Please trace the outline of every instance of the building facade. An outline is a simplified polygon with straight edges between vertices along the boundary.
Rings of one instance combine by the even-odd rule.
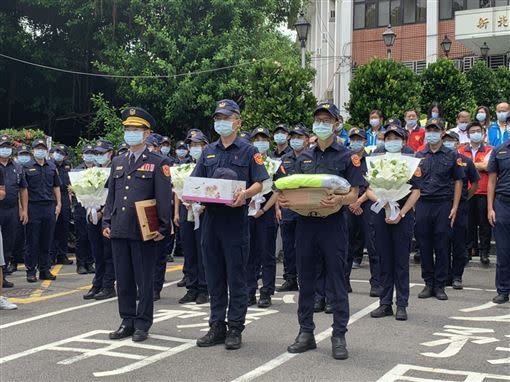
[[[452,43],[449,56],[460,70],[469,70],[476,60],[482,59],[480,49],[485,43],[489,50],[486,60],[488,65],[493,68],[503,65],[510,66],[510,0],[311,0],[308,4],[305,16],[311,24],[310,32],[307,40],[307,49],[311,56],[311,62],[316,71],[316,77],[313,86],[315,96],[320,100],[333,100],[340,108],[343,114],[347,114],[345,106],[349,98],[348,85],[357,66],[366,64],[376,57],[387,57],[387,48],[384,44],[382,35],[389,25],[396,34],[395,42],[391,49],[391,58],[402,62],[417,73],[421,72],[427,65],[446,55],[440,44],[446,36]]]

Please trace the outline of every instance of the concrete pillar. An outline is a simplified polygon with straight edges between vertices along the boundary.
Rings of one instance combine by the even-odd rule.
[[[438,37],[439,15],[439,0],[427,0],[426,35],[427,33],[426,42],[426,60],[427,64],[436,62],[438,57]]]

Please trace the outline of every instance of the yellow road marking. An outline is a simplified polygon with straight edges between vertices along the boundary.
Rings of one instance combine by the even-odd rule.
[[[52,281],[53,280],[44,280],[41,284],[40,288],[32,293],[30,297],[40,297],[45,289],[46,289],[51,285]],[[52,272],[56,277],[62,268],[62,265],[55,265],[53,269],[52,268]]]

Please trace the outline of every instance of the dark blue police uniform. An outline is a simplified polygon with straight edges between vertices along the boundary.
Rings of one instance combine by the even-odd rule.
[[[510,293],[510,141],[507,141],[493,150],[490,157],[488,167],[488,173],[497,173],[497,178],[495,192],[495,197],[493,206],[496,216],[494,231],[496,242],[496,254],[497,258],[496,271],[496,286],[498,295],[506,296],[506,301],[508,301],[508,296]]]
[[[201,224],[203,228],[202,235],[202,250],[206,279],[210,297],[211,314],[209,322],[210,326],[217,325],[224,325],[228,305],[228,326],[243,331],[248,301],[246,270],[249,253],[249,225],[246,206],[235,208],[223,205],[211,205],[206,205]],[[220,139],[205,147],[191,176],[213,178],[218,170],[230,170],[236,174],[239,181],[245,181],[247,189],[254,183],[267,179],[268,175],[257,149],[240,138],[236,138],[232,144],[225,149]]]
[[[316,263],[322,259],[326,273],[326,293],[333,309],[333,336],[338,337],[346,333],[349,316],[349,306],[345,273],[347,254],[348,231],[343,210],[323,218],[298,216],[296,230],[296,255],[297,267],[300,289],[298,311],[298,317],[301,333],[313,333],[315,326],[313,319],[314,308],[315,282],[317,274]],[[329,174],[341,176],[349,181],[352,187],[358,187],[365,184],[358,157],[353,155],[345,146],[339,144],[335,141],[323,152],[318,145],[311,149],[305,150],[296,161],[295,168],[295,173],[312,174]]]

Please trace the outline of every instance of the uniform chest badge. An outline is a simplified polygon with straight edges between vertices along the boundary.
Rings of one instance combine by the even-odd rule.
[[[355,154],[351,156],[351,160],[352,164],[356,167],[360,167],[361,163],[361,160],[359,156]]]
[[[32,172],[37,170],[34,168],[30,168],[29,167],[28,171]]]
[[[255,163],[259,165],[263,165],[264,164],[264,160],[261,154],[260,153],[256,153],[254,156]]]
[[[118,171],[118,170],[122,170],[123,168],[123,166],[117,166],[115,170]]]
[[[155,165],[154,164],[146,163],[136,170],[138,171],[153,172],[155,167]]]
[[[212,154],[213,155],[207,155],[207,157],[208,159],[215,158],[216,155]]]
[[[303,163],[312,163],[312,160],[303,160]]]
[[[162,168],[163,173],[166,177],[170,177],[171,175],[171,171],[170,166],[166,165],[163,165]]]
[[[416,141],[419,141],[420,140],[420,136],[416,135],[415,138]]]

